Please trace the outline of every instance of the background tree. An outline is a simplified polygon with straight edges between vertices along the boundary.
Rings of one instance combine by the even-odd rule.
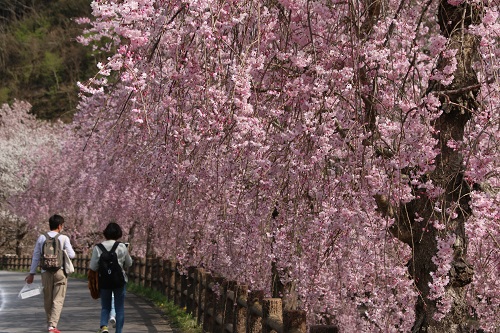
[[[25,191],[29,180],[39,159],[44,157],[50,150],[57,146],[59,141],[62,137],[61,133],[62,129],[60,125],[48,123],[37,119],[28,113],[32,107],[29,103],[16,101],[13,105],[3,104],[0,110],[0,233],[0,254],[22,254],[28,230],[26,220],[13,214],[9,210],[9,205],[7,198],[18,193]]]
[[[81,32],[81,28],[73,21],[77,17],[90,15],[90,1],[70,0],[46,1],[5,1],[1,0],[0,8],[0,104],[11,103],[15,100],[24,100],[29,102],[33,105],[32,112],[42,119],[61,119],[66,122],[71,120],[78,102],[78,89],[76,85],[77,80],[84,80],[93,74],[96,62],[91,50],[77,43],[75,39]]]
[[[41,168],[30,189],[17,202],[34,202],[42,208],[62,210],[75,221],[82,221],[78,233],[90,233],[114,217],[132,234],[137,254],[146,253],[146,243],[153,244],[158,255],[179,259],[184,265],[202,265],[225,276],[270,291],[272,275],[279,275],[281,285],[296,286],[298,305],[308,311],[310,322],[334,323],[347,332],[453,332],[498,329],[499,225],[499,164],[498,5],[497,1],[284,1],[231,1],[124,1],[92,2],[94,21],[79,41],[103,46],[105,52],[116,50],[105,63],[99,63],[99,75],[80,85],[84,95],[69,139],[55,169]]]

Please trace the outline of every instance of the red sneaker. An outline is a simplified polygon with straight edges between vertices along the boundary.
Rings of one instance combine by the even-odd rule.
[[[48,330],[48,332],[57,333],[61,333],[58,329],[54,327],[50,327]]]

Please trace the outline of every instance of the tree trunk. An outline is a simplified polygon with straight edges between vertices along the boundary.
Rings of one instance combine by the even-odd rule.
[[[28,232],[26,228],[26,224],[24,223],[19,223],[16,232],[16,255],[21,257],[24,253],[23,249],[24,249],[23,241]]]
[[[465,127],[472,115],[472,111],[477,108],[476,96],[479,90],[479,86],[476,74],[472,66],[474,58],[478,53],[478,38],[466,32],[469,25],[478,23],[481,13],[479,9],[466,2],[456,7],[448,4],[447,0],[441,0],[438,17],[442,35],[449,39],[449,49],[456,49],[457,66],[452,83],[445,87],[439,82],[430,82],[427,93],[439,96],[443,113],[434,123],[440,154],[436,157],[436,169],[428,176],[434,185],[443,189],[444,193],[436,198],[429,198],[424,192],[418,193],[416,199],[399,208],[392,231],[394,235],[411,246],[413,250],[413,259],[408,263],[409,270],[420,293],[416,306],[416,319],[412,332],[468,332],[472,330],[468,325],[469,311],[465,298],[464,287],[472,281],[473,269],[466,261],[467,247],[467,238],[465,234],[465,224],[471,212],[469,205],[470,188],[464,179],[464,173],[461,152],[447,147],[448,140],[462,141]],[[448,276],[449,282],[445,288],[445,298],[451,301],[451,309],[438,321],[435,316],[439,313],[438,300],[431,298],[429,284],[434,282],[430,272],[435,272],[438,266],[432,261],[438,252],[438,239],[446,239],[453,236],[453,258]],[[436,70],[442,69],[449,64],[450,58],[440,57]],[[433,221],[437,221],[444,229],[434,227]],[[456,214],[451,214],[449,209],[453,209]],[[418,221],[417,216],[424,219]]]
[[[284,284],[281,279],[283,273],[280,273],[274,260],[271,264],[271,294],[273,298],[282,298],[283,306],[283,310],[297,310],[298,308],[299,296],[296,288],[297,286],[296,281],[291,281]],[[277,228],[275,221],[279,214],[277,208],[275,207],[272,213],[273,228]],[[274,244],[274,238],[271,247],[271,252]],[[285,274],[288,272],[284,272]]]

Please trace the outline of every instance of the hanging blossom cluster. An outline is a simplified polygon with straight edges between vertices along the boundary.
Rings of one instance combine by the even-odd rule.
[[[432,282],[430,285],[430,299],[437,300],[438,307],[438,311],[435,315],[436,319],[441,320],[444,316],[444,315],[450,311],[452,299],[446,296],[446,288],[449,283],[449,272],[451,268],[451,264],[453,257],[453,245],[456,239],[452,236],[450,236],[446,239],[438,239],[437,244],[438,248],[438,252],[432,261],[436,266],[437,268],[435,272],[431,272]]]
[[[476,311],[486,330],[493,332],[499,328],[499,323],[494,319],[497,315],[497,310],[500,306],[500,296],[498,292],[500,285],[499,278],[500,256],[500,175],[498,171],[500,167],[500,134],[498,130],[500,125],[497,103],[500,93],[499,87],[492,86],[482,92],[484,110],[475,117],[468,128],[467,140],[456,144],[467,152],[468,159],[464,161],[467,171],[466,175],[471,184],[475,184],[471,199],[473,214],[465,226],[469,242],[468,254],[475,265],[475,276],[469,296],[469,303]],[[491,62],[491,54],[488,54],[487,71],[492,71],[495,66]],[[491,45],[485,43],[484,47],[491,52]],[[488,32],[485,37],[491,36]]]
[[[468,252],[471,262],[475,263],[475,274],[472,286],[468,295],[468,301],[485,330],[493,332],[500,327],[497,317],[497,310],[500,306],[500,284],[499,280],[500,254],[500,158],[500,122],[498,108],[500,100],[500,86],[492,81],[498,77],[498,59],[500,52],[498,45],[498,33],[500,29],[500,8],[497,4],[485,11],[483,22],[471,29],[480,39],[482,62],[482,69],[479,73],[481,82],[493,82],[482,87],[480,97],[481,107],[466,129],[465,141],[459,143],[458,149],[464,149],[464,166],[468,180],[474,187],[471,199],[473,214],[465,226],[469,242]]]
[[[415,320],[414,307],[418,292],[405,264],[412,258],[412,249],[389,234],[394,218],[379,213],[374,197],[382,194],[393,207],[422,195],[437,197],[444,190],[425,179],[439,154],[433,122],[443,113],[438,95],[425,93],[431,79],[446,85],[453,80],[456,50],[450,48],[440,33],[435,14],[439,5],[418,0],[411,6],[402,6],[396,1],[388,1],[375,22],[368,8],[347,2],[273,1],[93,1],[94,19],[80,21],[90,25],[81,41],[111,55],[106,63],[99,64],[97,77],[83,84],[80,109],[62,153],[41,167],[29,190],[17,202],[32,202],[25,214],[34,222],[43,219],[49,211],[59,210],[80,224],[76,231],[83,247],[92,243],[92,234],[111,219],[116,219],[133,239],[136,254],[150,253],[179,260],[183,264],[201,266],[256,289],[269,291],[273,268],[284,284],[296,287],[301,308],[307,309],[311,322],[336,324],[345,332],[409,332]],[[498,79],[493,75],[498,58],[496,7],[485,4],[485,21],[473,31],[485,41],[477,65],[481,78],[481,102],[462,142],[449,142],[466,156],[463,164],[472,185],[484,182],[498,187],[498,99]],[[489,331],[500,325],[495,315],[498,303],[498,243],[498,195],[476,191],[472,196],[474,215],[466,226],[471,243],[468,254],[480,263],[468,301]],[[435,256],[437,268],[431,288],[443,314],[447,311],[445,294],[449,246],[442,245]],[[447,67],[435,70],[438,57],[449,59]]]

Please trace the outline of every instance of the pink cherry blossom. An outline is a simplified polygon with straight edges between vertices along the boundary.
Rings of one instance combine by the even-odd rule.
[[[135,254],[178,259],[183,266],[198,265],[269,294],[273,268],[284,285],[294,285],[299,306],[308,311],[308,323],[333,323],[346,332],[409,332],[417,320],[419,300],[424,299],[434,311],[431,320],[436,325],[447,322],[453,307],[450,271],[458,258],[461,239],[454,227],[463,216],[467,247],[462,254],[474,268],[474,280],[460,288],[481,328],[492,333],[498,329],[499,283],[498,265],[500,160],[498,57],[498,5],[493,1],[450,3],[458,8],[484,6],[483,20],[460,32],[468,38],[477,38],[477,56],[470,60],[478,86],[454,87],[460,78],[462,52],[440,28],[437,14],[444,4],[419,0],[407,6],[390,0],[377,11],[367,3],[308,1],[114,1],[93,1],[93,18],[80,41],[110,55],[94,79],[79,84],[82,95],[79,111],[59,154],[41,164],[26,191],[16,199],[18,209],[34,226],[50,211],[59,210],[74,222],[79,247],[86,248],[96,240],[96,233],[111,219],[117,219],[133,242]],[[447,183],[437,177],[443,153],[460,155],[460,162],[453,166],[470,189],[464,196],[452,201]],[[429,284],[416,279],[409,263],[416,258],[417,243],[424,239],[434,247],[426,274]],[[450,134],[441,122],[462,102],[464,128]],[[412,223],[410,241],[395,237],[394,226],[402,222]],[[451,98],[464,92],[476,97],[474,106]],[[421,201],[430,206],[410,206]]]

